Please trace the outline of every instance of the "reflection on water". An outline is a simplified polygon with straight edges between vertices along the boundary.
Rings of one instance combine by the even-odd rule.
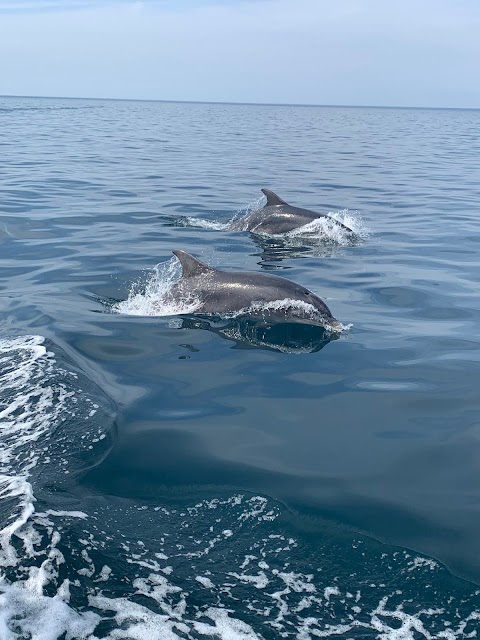
[[[309,257],[328,258],[334,255],[338,255],[342,250],[335,244],[324,239],[314,236],[310,237],[306,236],[269,236],[251,233],[250,237],[253,242],[262,252],[254,254],[260,257],[262,268],[267,270],[276,269],[287,269],[292,268],[286,264],[282,265],[278,264],[291,258],[304,258]]]
[[[254,348],[262,348],[287,353],[311,353],[320,351],[331,341],[339,338],[339,334],[327,330],[321,327],[312,325],[295,323],[281,322],[273,324],[254,318],[236,318],[228,320],[197,318],[182,318],[182,328],[200,329],[212,332],[222,337],[235,342],[235,348],[249,349]]]

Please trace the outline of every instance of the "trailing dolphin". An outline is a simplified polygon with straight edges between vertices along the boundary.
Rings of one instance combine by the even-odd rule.
[[[273,192],[267,189],[260,189],[267,198],[267,202],[263,208],[248,213],[242,218],[233,222],[230,226],[231,229],[246,230],[256,233],[281,234],[289,232],[311,222],[316,219],[325,218],[333,222],[345,231],[353,233],[352,229],[326,214],[318,213],[305,209],[290,205]]]
[[[336,320],[325,303],[313,293],[304,287],[284,278],[265,273],[249,272],[221,271],[208,266],[182,250],[172,251],[182,265],[182,277],[169,291],[167,295],[175,304],[190,303],[194,300],[199,302],[194,308],[193,313],[228,316],[243,315],[261,316],[264,320],[286,322],[303,323],[338,330],[342,328],[341,323]]]

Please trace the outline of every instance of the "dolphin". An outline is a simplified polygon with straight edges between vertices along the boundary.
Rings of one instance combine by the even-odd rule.
[[[267,202],[263,208],[248,213],[242,218],[233,222],[229,228],[235,230],[246,230],[256,233],[281,234],[289,232],[317,219],[326,218],[332,221],[341,228],[348,232],[353,233],[352,229],[326,214],[314,212],[303,208],[295,207],[290,205],[273,192],[267,189],[261,189],[262,193],[266,196]]]
[[[269,274],[250,272],[222,271],[209,266],[182,250],[173,250],[173,254],[179,259],[182,269],[182,277],[169,291],[167,295],[176,305],[198,300],[198,304],[193,313],[212,315],[258,315],[264,320],[300,323],[321,326],[340,331],[342,325],[333,315],[325,303],[308,289],[287,279]]]

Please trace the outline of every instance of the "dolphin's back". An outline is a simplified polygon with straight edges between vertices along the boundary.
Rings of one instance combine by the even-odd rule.
[[[234,230],[246,230],[255,233],[267,233],[276,234],[285,233],[304,225],[316,219],[327,216],[285,204],[283,205],[267,205],[261,209],[251,212],[244,217],[232,223],[229,227]]]
[[[262,215],[250,230],[254,232],[263,233],[280,234],[289,232],[322,217],[328,217],[323,214],[316,213],[312,211],[287,205],[276,205],[274,206],[266,206],[260,212]]]
[[[251,305],[253,301],[263,303],[270,302],[294,296],[297,285],[283,278],[254,272],[236,272],[216,271],[214,276],[204,278],[203,282],[199,282],[198,286],[202,291],[203,304],[201,309],[206,313],[237,311],[247,308]]]
[[[210,271],[201,273],[183,278],[174,286],[173,291],[176,297],[185,298],[192,294],[196,295],[202,302],[197,312],[209,314],[234,312],[251,307],[252,302],[266,303],[289,298],[297,298],[299,291],[305,292],[305,288],[293,282],[282,277],[254,272],[232,272],[210,269]]]

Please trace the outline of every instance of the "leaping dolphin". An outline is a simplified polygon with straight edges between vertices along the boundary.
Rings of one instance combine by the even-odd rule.
[[[258,210],[250,212],[242,218],[233,222],[229,229],[246,230],[256,233],[279,234],[287,233],[319,218],[327,218],[344,230],[348,232],[353,233],[352,229],[326,214],[318,213],[305,209],[290,205],[273,192],[267,189],[260,189],[267,198],[267,201],[264,207]]]
[[[233,315],[237,314],[258,315],[264,319],[276,322],[293,322],[321,326],[339,331],[343,326],[332,314],[326,304],[318,297],[306,288],[287,279],[269,274],[250,272],[221,271],[205,264],[182,250],[172,251],[182,265],[182,278],[168,291],[168,296],[175,303],[180,305],[186,301],[198,300],[199,304],[193,313],[213,315]]]

